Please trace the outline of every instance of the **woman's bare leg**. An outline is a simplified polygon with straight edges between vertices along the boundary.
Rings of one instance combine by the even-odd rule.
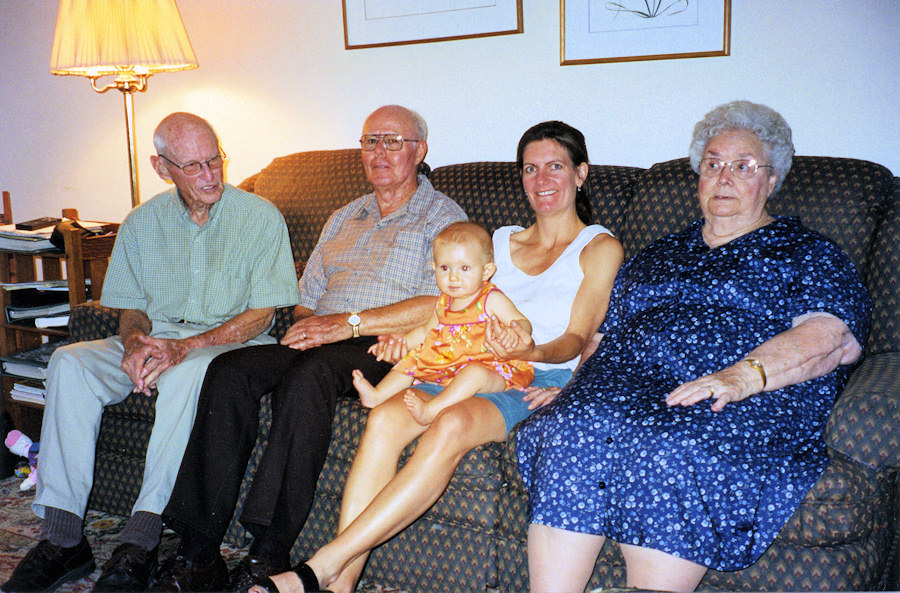
[[[360,513],[397,472],[398,460],[405,446],[421,434],[426,429],[413,420],[406,409],[401,393],[390,398],[370,411],[364,433],[346,481],[338,527],[338,534]],[[357,577],[361,572],[367,556],[357,552],[352,556],[346,556],[336,569],[310,558],[309,563],[323,587],[350,561],[359,556],[355,565]],[[271,576],[281,593],[303,591],[299,578],[292,571]],[[349,591],[355,588],[355,582],[347,587],[334,587],[332,591]]]
[[[336,538],[316,552],[308,562],[319,578],[320,584],[336,592],[352,591],[355,587],[369,551],[404,529],[431,507],[444,491],[464,454],[474,447],[488,442],[505,440],[506,436],[505,422],[498,408],[483,398],[470,398],[443,411],[421,436],[415,452],[400,471],[384,486],[364,509],[359,506],[364,496],[348,502],[346,492],[344,501],[350,505],[341,514],[342,530]],[[398,400],[408,421],[423,430],[407,413],[402,401],[394,398],[389,401],[395,404]],[[366,430],[398,430],[396,426],[386,425],[384,429],[373,426],[371,416]],[[377,463],[376,459],[363,461],[360,456],[362,445],[353,466],[364,463]],[[395,468],[399,453],[391,458]],[[366,457],[375,457],[380,454],[373,451]],[[364,489],[367,485],[361,484],[354,488]],[[351,486],[348,478],[347,492]]]
[[[687,592],[694,591],[707,571],[707,567],[692,562],[655,549],[645,548],[629,545],[619,544],[626,562],[627,574],[627,581],[626,586],[641,589]]]
[[[530,524],[528,530],[527,542],[530,588],[531,593],[579,593],[584,591],[593,572],[597,557],[605,540],[604,536],[585,534],[537,524]]]

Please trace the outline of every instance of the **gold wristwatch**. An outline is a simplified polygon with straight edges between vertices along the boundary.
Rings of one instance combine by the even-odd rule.
[[[360,316],[356,312],[352,312],[348,318],[347,322],[351,326],[353,337],[356,338],[360,337],[359,328],[361,321]]]

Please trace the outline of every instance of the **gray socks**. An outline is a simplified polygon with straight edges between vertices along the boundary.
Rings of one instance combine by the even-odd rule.
[[[81,517],[67,511],[51,507],[45,507],[45,518],[42,528],[41,539],[46,539],[56,545],[67,548],[77,546],[82,538],[83,521]],[[159,543],[162,530],[162,519],[160,515],[144,511],[138,511],[130,517],[119,538],[121,542],[134,544],[148,551],[156,547]]]
[[[162,530],[162,520],[161,515],[144,511],[138,511],[129,518],[124,529],[120,535],[119,538],[122,543],[131,543],[149,551],[156,547],[159,543]]]
[[[46,539],[55,545],[67,548],[78,545],[83,537],[82,532],[83,523],[82,518],[70,512],[52,507],[45,507],[45,518],[42,528],[41,539]]]

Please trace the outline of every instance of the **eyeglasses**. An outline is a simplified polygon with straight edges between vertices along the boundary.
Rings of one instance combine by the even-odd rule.
[[[757,173],[759,168],[772,168],[772,165],[759,165],[755,159],[741,159],[733,161],[729,163],[716,158],[703,158],[699,164],[699,175],[706,177],[712,177],[720,175],[723,170],[727,168],[736,178],[747,180]]]
[[[192,176],[196,175],[200,173],[204,164],[211,170],[222,169],[224,162],[227,157],[224,153],[224,151],[220,151],[221,153],[205,161],[194,161],[181,165],[174,162],[170,159],[161,154],[156,155],[174,166],[180,169],[185,175]]]
[[[380,140],[386,150],[393,151],[398,151],[402,149],[405,142],[418,142],[421,140],[413,139],[406,139],[397,134],[365,134],[360,139],[360,144],[363,151],[375,151]]]

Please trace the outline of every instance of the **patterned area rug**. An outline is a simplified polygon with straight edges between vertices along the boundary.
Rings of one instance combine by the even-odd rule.
[[[0,583],[5,582],[19,561],[39,539],[42,521],[32,513],[31,504],[34,498],[34,490],[22,492],[18,489],[22,479],[16,476],[0,481]],[[89,511],[85,523],[85,534],[91,544],[97,568],[86,578],[63,585],[57,591],[61,593],[79,593],[92,591],[94,580],[99,576],[101,565],[107,560],[118,543],[117,535],[124,527],[127,518]],[[160,545],[160,557],[166,557],[177,548],[178,539],[176,533],[166,530]],[[363,582],[357,590],[366,593],[403,593],[401,590]],[[243,555],[244,551],[223,546],[222,553],[230,569]]]

